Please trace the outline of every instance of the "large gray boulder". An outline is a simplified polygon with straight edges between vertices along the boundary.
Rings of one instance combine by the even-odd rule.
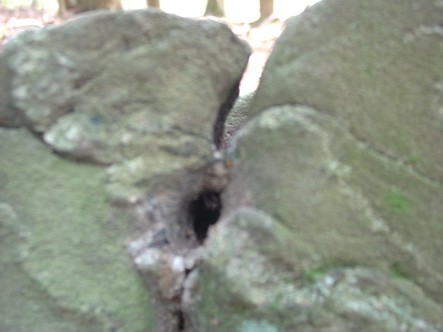
[[[382,1],[347,1],[327,0],[288,22],[285,32],[278,41],[268,62],[250,111],[253,116],[272,106],[289,104],[298,105],[307,105],[338,118],[357,139],[387,157],[409,166],[425,177],[443,183],[443,154],[436,151],[435,144],[441,140],[443,89],[441,50],[441,28],[442,6],[440,1],[395,1],[387,3]]]
[[[136,11],[115,13],[103,12],[82,17],[60,26],[25,32],[9,42],[0,56],[0,161],[0,234],[1,238],[0,331],[176,331],[182,320],[180,297],[187,277],[182,269],[169,285],[157,279],[159,273],[167,274],[170,267],[168,257],[198,261],[199,235],[194,233],[189,207],[202,191],[211,189],[217,203],[219,193],[227,183],[219,160],[214,160],[214,147],[220,143],[225,116],[237,94],[239,81],[248,60],[249,48],[223,24],[211,21],[186,19],[156,11]],[[154,262],[155,269],[146,268],[146,259]],[[145,248],[158,250],[149,256]],[[166,259],[155,261],[157,253]],[[185,265],[191,269],[196,262]]]
[[[443,157],[441,146],[443,139],[442,101],[443,43],[441,24],[443,9],[440,1],[360,1],[330,0],[322,2],[298,17],[291,19],[271,55],[248,112],[249,121],[231,141],[230,162],[233,166],[231,182],[224,193],[222,219],[211,229],[206,243],[207,256],[200,269],[200,300],[194,317],[203,331],[443,331],[443,241]]]
[[[248,56],[248,47],[235,38],[227,26],[214,21],[185,19],[155,11],[137,11],[129,13],[103,13],[84,17],[59,27],[28,31],[10,42],[6,47],[3,61],[5,67],[0,89],[9,91],[9,102],[0,109],[0,117],[5,125],[17,125],[17,119],[10,116],[12,107],[22,119],[22,123],[43,136],[44,141],[56,151],[79,159],[108,164],[139,155],[150,148],[152,139],[157,140],[159,145],[178,150],[177,154],[202,154],[201,146],[213,141],[213,129],[220,107],[235,95],[235,87],[240,78]],[[174,135],[189,136],[188,141],[175,143]]]
[[[12,331],[218,331],[263,332],[296,331],[443,331],[443,224],[442,137],[442,1],[393,1],[327,0],[289,22],[269,60],[256,93],[240,101],[227,121],[228,150],[225,159],[213,153],[213,145],[221,145],[223,126],[247,60],[248,50],[223,24],[182,19],[157,12],[105,13],[85,17],[58,28],[26,33],[11,42],[0,57],[0,124],[10,129],[0,128],[0,226],[1,245],[0,289],[1,329]]]
[[[148,331],[153,328],[154,310],[143,284],[131,263],[122,252],[121,241],[127,237],[131,222],[124,214],[115,212],[106,201],[105,174],[103,167],[91,165],[79,165],[56,156],[30,133],[24,130],[0,129],[0,330],[13,332],[24,331]]]

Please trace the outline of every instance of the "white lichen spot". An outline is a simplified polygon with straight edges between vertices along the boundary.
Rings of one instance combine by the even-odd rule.
[[[304,126],[308,130],[313,132],[317,132],[321,130],[319,126],[312,121],[309,117],[315,114],[315,110],[305,106],[278,106],[270,109],[261,114],[258,120],[260,127],[265,128],[272,129],[276,129],[284,126],[290,124],[298,122]]]
[[[127,145],[131,143],[133,140],[134,142],[134,135],[133,135],[130,133],[123,133],[120,140],[122,144]]]
[[[249,320],[247,321],[243,321],[240,326],[238,331],[241,332],[278,332],[279,330],[277,327],[264,320],[256,321]]]
[[[145,233],[140,237],[132,241],[128,244],[127,249],[129,254],[134,257],[138,255],[143,249],[147,247],[150,242],[151,242],[153,235],[153,233],[154,229],[151,233],[149,231]]]
[[[77,126],[70,126],[65,133],[65,137],[69,140],[79,140],[81,137],[81,128]]]
[[[159,263],[161,259],[162,254],[160,250],[150,248],[152,249],[147,249],[145,250],[134,259],[134,262],[139,269],[142,270],[151,270],[156,267]]]
[[[172,271],[178,273],[184,272],[186,268],[185,263],[185,259],[181,256],[174,256],[172,259],[170,264],[171,268]]]
[[[396,232],[394,232],[391,237],[394,243],[406,252],[416,257],[418,254],[415,245],[409,242],[406,242],[400,234]]]
[[[260,117],[259,122],[260,127],[270,129],[276,129],[282,126],[284,124],[283,123],[279,117],[275,114],[271,113],[266,113]]]
[[[336,283],[337,279],[337,278],[330,275],[328,275],[324,278],[324,282],[327,287],[331,287]]]
[[[439,81],[434,84],[434,88],[439,92],[443,92],[443,81]]]
[[[419,27],[416,30],[417,34],[426,35],[438,35],[443,36],[443,27],[439,25],[426,26],[424,25]]]
[[[344,176],[349,174],[350,172],[351,174],[352,167],[345,165],[341,163],[336,160],[331,160],[327,165],[328,169],[332,175],[333,174],[339,176]]]
[[[439,25],[420,25],[420,26],[416,28],[411,32],[406,33],[403,38],[404,43],[409,43],[414,41],[416,37],[434,35],[442,36],[443,38],[443,27]]]
[[[382,219],[374,217],[372,218],[371,219],[371,228],[372,232],[377,233],[389,233],[390,230],[386,223]]]
[[[15,98],[19,99],[23,99],[27,97],[29,93],[28,91],[28,87],[24,85],[18,87],[14,89],[13,88],[12,94]]]
[[[369,201],[364,195],[364,194],[353,188],[343,182],[340,189],[343,194],[349,197],[350,200],[352,200],[354,206],[364,212],[362,213],[370,223],[370,227],[372,232],[377,233],[389,233],[390,229],[387,223],[381,218],[377,214],[373,209]]]

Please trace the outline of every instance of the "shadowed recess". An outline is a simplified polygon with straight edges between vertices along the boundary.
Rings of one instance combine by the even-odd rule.
[[[213,191],[204,191],[199,194],[196,199],[191,202],[189,208],[190,216],[193,224],[193,228],[197,239],[201,244],[207,236],[208,231],[209,227],[217,222],[220,216],[221,208],[222,207],[220,193]]]

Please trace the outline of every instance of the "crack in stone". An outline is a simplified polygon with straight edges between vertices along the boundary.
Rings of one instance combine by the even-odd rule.
[[[147,219],[150,226],[145,233],[129,243],[127,250],[154,299],[155,306],[157,313],[156,331],[166,332],[189,331],[192,324],[191,313],[195,304],[196,290],[198,284],[199,266],[205,257],[204,243],[210,227],[218,221],[221,209],[221,200],[220,196],[229,181],[230,171],[228,163],[217,154],[214,159],[203,168],[194,173],[185,174],[181,180],[186,183],[180,188],[166,190],[162,188],[155,188],[151,195],[141,200],[136,208],[139,218]]]
[[[422,172],[415,168],[407,162],[406,158],[401,158],[391,155],[385,152],[370,145],[367,141],[360,137],[354,132],[348,130],[347,132],[353,141],[354,140],[356,142],[358,147],[371,153],[375,157],[383,162],[392,164],[396,165],[406,172],[412,176],[429,185],[441,187],[443,184],[438,179],[430,177]]]
[[[443,183],[439,179],[430,177],[412,166],[406,158],[400,158],[389,154],[372,146],[363,138],[350,129],[346,129],[345,134],[348,134],[350,139],[354,141],[359,148],[366,150],[373,154],[378,159],[386,163],[394,164],[400,167],[411,175],[415,177],[429,185],[434,186],[442,187]],[[337,118],[336,114],[332,115],[332,111],[326,111],[304,104],[287,104],[285,105],[274,106],[260,113],[257,117],[261,118],[259,122],[261,126],[268,127],[272,129],[277,129],[281,124],[277,119],[280,117],[266,117],[263,120],[263,115],[269,112],[269,110],[276,108],[283,108],[283,110],[277,111],[283,116],[287,116],[285,108],[287,107],[298,108],[305,108],[304,113],[294,114],[294,113],[290,115],[290,119],[293,120],[297,119],[305,124],[312,130],[321,130],[318,124],[313,121],[308,120],[305,115],[314,114],[319,114],[333,120]],[[242,131],[248,132],[250,126],[247,122]],[[241,131],[236,139],[242,135]]]

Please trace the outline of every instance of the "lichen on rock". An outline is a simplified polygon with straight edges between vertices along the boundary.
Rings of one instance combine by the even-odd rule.
[[[250,50],[222,24],[203,20],[187,20],[156,11],[89,15],[62,26],[23,34],[6,47],[0,58],[0,123],[4,126],[23,129],[0,129],[0,234],[6,254],[1,259],[1,309],[7,317],[0,329],[18,329],[14,318],[21,315],[20,307],[36,307],[22,324],[28,329],[34,319],[40,330],[199,331],[416,331],[441,331],[443,327],[442,203],[441,116],[442,87],[441,8],[437,2],[394,0],[390,1],[328,0],[290,20],[269,59],[256,92],[240,100],[229,115]],[[16,285],[27,287],[21,298]],[[60,317],[53,310],[68,312]]]
[[[36,305],[72,312],[72,319],[60,319],[60,330],[52,326],[53,317],[43,311],[37,313],[40,330],[51,331],[62,330],[176,331],[182,320],[180,296],[191,306],[196,273],[189,273],[201,260],[198,247],[202,239],[193,233],[206,234],[208,225],[193,226],[193,216],[200,208],[189,208],[198,197],[215,198],[212,214],[217,213],[220,204],[218,196],[226,185],[226,174],[220,171],[223,160],[213,154],[227,113],[237,93],[239,81],[248,59],[249,47],[235,36],[227,26],[219,22],[187,19],[157,11],[103,12],[83,16],[59,26],[26,32],[10,41],[1,55],[0,86],[5,99],[0,103],[0,126],[28,128],[1,130],[2,171],[0,177],[2,210],[18,211],[17,223],[26,230],[27,256],[22,265],[24,275],[34,280],[48,295],[46,300],[36,299]],[[12,319],[4,325],[10,329],[20,329]],[[30,321],[24,320],[22,326],[27,330],[32,329]],[[8,273],[19,275],[17,271],[8,265]],[[157,247],[145,250],[151,244]],[[2,284],[2,290],[10,284]]]

